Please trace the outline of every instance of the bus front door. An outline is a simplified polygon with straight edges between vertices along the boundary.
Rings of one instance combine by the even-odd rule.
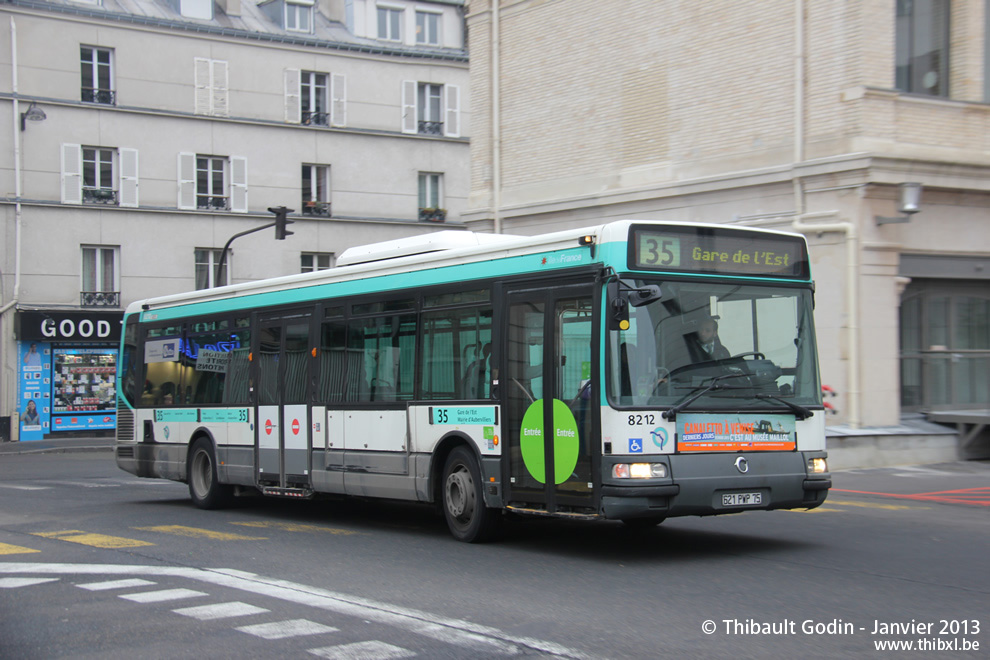
[[[259,325],[260,330],[255,352],[257,399],[256,429],[258,465],[257,481],[260,486],[288,488],[307,488],[310,484],[309,452],[311,424],[309,418],[308,393],[310,380],[310,313],[301,313],[296,315],[285,314],[279,317],[261,318]]]
[[[597,405],[597,390],[592,380],[593,333],[592,292],[589,286],[562,287],[508,292],[504,331],[504,375],[501,384],[505,419],[502,426],[508,464],[505,501],[512,508],[571,514],[594,514],[595,507],[592,471],[599,463],[593,459],[593,406]]]

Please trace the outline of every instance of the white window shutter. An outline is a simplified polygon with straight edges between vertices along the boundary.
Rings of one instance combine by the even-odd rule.
[[[76,144],[62,144],[61,151],[61,202],[67,204],[82,204],[82,157],[81,146]]]
[[[139,185],[138,172],[138,150],[130,148],[120,148],[119,153],[119,207],[137,207],[139,203],[138,190]]]
[[[179,209],[190,210],[196,210],[196,154],[192,153],[178,153],[178,200],[177,205]]]
[[[447,137],[460,137],[459,96],[459,87],[455,85],[445,85],[445,109],[444,132]]]
[[[211,107],[213,115],[224,117],[229,116],[228,72],[228,65],[226,61],[216,60],[211,61],[212,85],[212,103]]]
[[[346,126],[346,75],[339,73],[332,73],[331,78],[331,125],[341,127]]]
[[[230,185],[230,193],[231,209],[234,212],[245,213],[248,211],[248,192],[247,187],[248,183],[247,164],[247,159],[242,157],[230,157],[231,170]]]
[[[301,120],[301,74],[299,69],[284,69],[284,76],[285,112],[285,122],[295,124],[299,124]]]
[[[195,89],[194,104],[194,113],[200,115],[208,115],[211,111],[211,94],[212,90],[211,79],[211,60],[198,57],[194,59],[194,85]]]
[[[403,133],[418,133],[417,103],[417,81],[402,81],[402,120],[401,129]]]

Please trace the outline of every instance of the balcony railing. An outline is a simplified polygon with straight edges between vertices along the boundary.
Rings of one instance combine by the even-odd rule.
[[[303,215],[331,217],[331,205],[329,202],[313,201],[304,201],[302,205],[302,211]]]
[[[445,220],[446,210],[441,208],[427,208],[419,208],[419,221],[440,222],[444,222]]]
[[[80,293],[80,305],[83,307],[120,307],[120,292],[84,292]]]
[[[100,188],[84,187],[82,190],[82,199],[84,203],[103,204],[115,205],[118,204],[118,193],[114,190],[106,188]]]
[[[418,134],[437,135],[443,135],[443,122],[435,121],[418,121]]]
[[[109,105],[115,105],[116,100],[115,91],[111,90],[83,87],[81,90],[82,101],[85,102]]]
[[[222,210],[229,210],[229,198],[224,196],[197,195],[197,209]]]
[[[319,112],[303,111],[301,115],[301,124],[306,125],[320,126],[324,127],[329,126],[329,115],[325,112]]]

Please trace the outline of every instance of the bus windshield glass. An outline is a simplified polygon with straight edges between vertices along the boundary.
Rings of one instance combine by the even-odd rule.
[[[617,289],[630,321],[626,331],[612,325],[607,338],[607,392],[610,404],[617,408],[672,407],[708,389],[689,404],[692,410],[762,410],[780,408],[783,401],[800,406],[821,406],[821,397],[812,314],[812,291],[808,288],[709,282],[676,282],[647,279],[627,279]],[[649,286],[660,286],[660,298],[639,306],[630,306],[624,292]]]

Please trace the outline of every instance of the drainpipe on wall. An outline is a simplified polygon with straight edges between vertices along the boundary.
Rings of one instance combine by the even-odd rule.
[[[8,388],[17,388],[16,377],[11,378],[7,372],[8,365],[4,359],[7,346],[7,325],[3,316],[18,303],[20,287],[21,265],[21,239],[22,207],[21,200],[22,192],[20,116],[17,77],[18,69],[16,24],[13,17],[10,18],[11,52],[12,132],[14,150],[15,194],[14,282],[12,299],[0,307],[0,416],[10,416],[10,440],[19,440],[19,426],[16,422],[15,409],[8,402],[17,397],[8,397]],[[0,288],[0,302],[4,293]],[[12,362],[17,364],[15,352]]]
[[[859,345],[859,261],[857,228],[855,223],[842,220],[838,210],[807,213],[805,209],[805,194],[802,177],[798,173],[798,168],[805,158],[804,147],[805,138],[804,113],[804,64],[805,34],[804,17],[805,5],[804,0],[795,0],[795,58],[794,95],[794,152],[793,183],[796,213],[791,226],[794,231],[804,233],[839,232],[845,234],[846,258],[846,325],[848,349],[847,372],[847,395],[848,425],[853,428],[860,428],[860,399],[861,395]],[[840,220],[833,222],[808,222],[808,220],[830,219]]]
[[[492,184],[493,188],[492,197],[494,233],[502,234],[501,199],[501,131],[500,100],[500,4],[501,0],[492,0],[491,66],[492,70],[491,108],[492,134],[492,159],[493,163]]]

